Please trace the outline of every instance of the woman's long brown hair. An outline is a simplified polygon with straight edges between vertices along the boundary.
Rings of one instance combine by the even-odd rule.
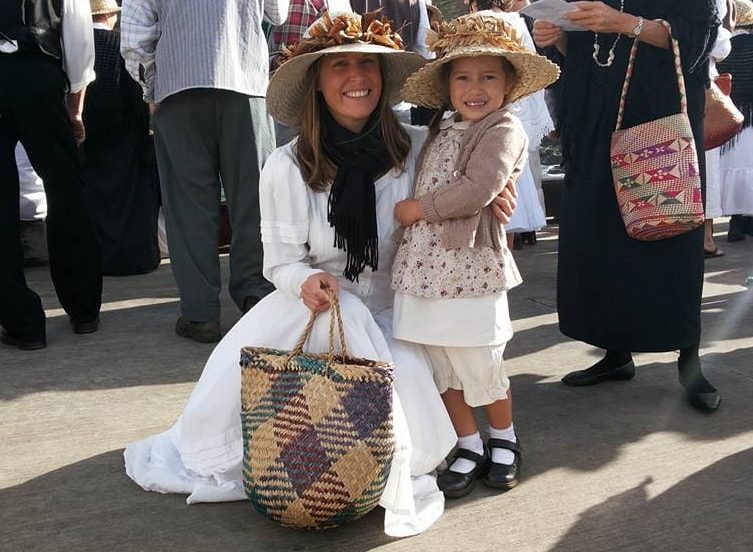
[[[316,191],[324,191],[328,189],[336,173],[336,166],[326,153],[324,146],[325,139],[322,115],[326,105],[318,87],[322,57],[319,58],[309,69],[305,78],[309,85],[299,123],[300,132],[295,150],[297,162],[306,184]],[[378,124],[393,163],[393,167],[401,171],[405,170],[405,162],[411,146],[410,138],[398,121],[388,101],[386,93],[386,78],[380,56],[380,70],[383,84],[381,97],[376,108],[380,113]]]

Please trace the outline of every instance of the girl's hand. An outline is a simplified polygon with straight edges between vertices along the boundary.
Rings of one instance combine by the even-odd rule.
[[[425,219],[419,201],[414,199],[407,199],[396,203],[394,211],[395,217],[401,225],[406,227],[410,226],[416,222]]]
[[[532,36],[535,43],[540,49],[554,45],[563,52],[566,36],[560,27],[551,23],[541,20],[536,20],[533,27]]]
[[[496,198],[495,197],[491,204],[492,212],[502,225],[509,223],[517,205],[517,192],[515,182],[511,180],[509,180],[505,187]]]
[[[573,23],[593,32],[604,33],[617,33],[630,34],[632,30],[636,25],[634,16],[619,11],[607,5],[600,1],[575,1],[570,4],[578,8],[578,10],[566,13],[564,17]]]
[[[330,306],[329,298],[326,291],[328,289],[338,295],[340,287],[337,278],[333,275],[326,272],[313,274],[307,278],[301,286],[300,296],[305,306],[313,312],[322,312],[328,310]]]

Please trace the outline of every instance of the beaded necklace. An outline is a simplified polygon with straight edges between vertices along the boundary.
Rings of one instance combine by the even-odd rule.
[[[618,33],[608,53],[607,61],[602,63],[599,59],[600,48],[599,39],[599,33],[593,33],[595,34],[592,58],[599,67],[610,67],[613,63],[615,56],[615,49],[622,36],[622,35]],[[620,0],[620,12],[624,12],[624,8],[625,0]]]

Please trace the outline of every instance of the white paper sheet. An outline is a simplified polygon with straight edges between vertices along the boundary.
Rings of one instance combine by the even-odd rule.
[[[539,19],[556,25],[560,27],[565,31],[585,31],[586,29],[572,23],[565,18],[564,14],[572,11],[576,11],[578,8],[568,3],[564,0],[539,0],[521,9],[519,13],[530,17],[534,19]]]

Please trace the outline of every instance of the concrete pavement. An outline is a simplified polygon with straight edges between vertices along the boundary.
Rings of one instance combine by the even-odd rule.
[[[265,520],[246,502],[186,506],[184,496],[145,493],[124,475],[121,452],[126,443],[168,428],[177,417],[212,348],[176,336],[172,328],[178,315],[177,294],[167,262],[149,275],[106,279],[101,331],[93,335],[73,335],[55,297],[46,267],[29,269],[28,278],[48,309],[48,349],[26,353],[2,345],[0,354],[0,550],[204,551],[209,550],[279,551],[573,551],[752,551],[753,543],[753,293],[744,286],[746,276],[753,275],[753,239],[731,244],[717,238],[728,255],[708,261],[703,306],[703,361],[708,374],[724,395],[720,410],[709,417],[686,406],[677,379],[674,354],[637,354],[638,373],[634,381],[581,389],[565,387],[558,382],[563,373],[592,364],[598,352],[558,333],[555,307],[556,229],[548,230],[537,245],[515,253],[526,283],[509,294],[516,333],[506,352],[515,398],[515,423],[524,447],[523,482],[514,491],[499,495],[479,486],[469,497],[448,503],[444,516],[426,533],[409,539],[390,539],[383,534],[380,510],[344,528],[320,533],[283,529]],[[227,330],[240,315],[225,295],[222,327]]]

